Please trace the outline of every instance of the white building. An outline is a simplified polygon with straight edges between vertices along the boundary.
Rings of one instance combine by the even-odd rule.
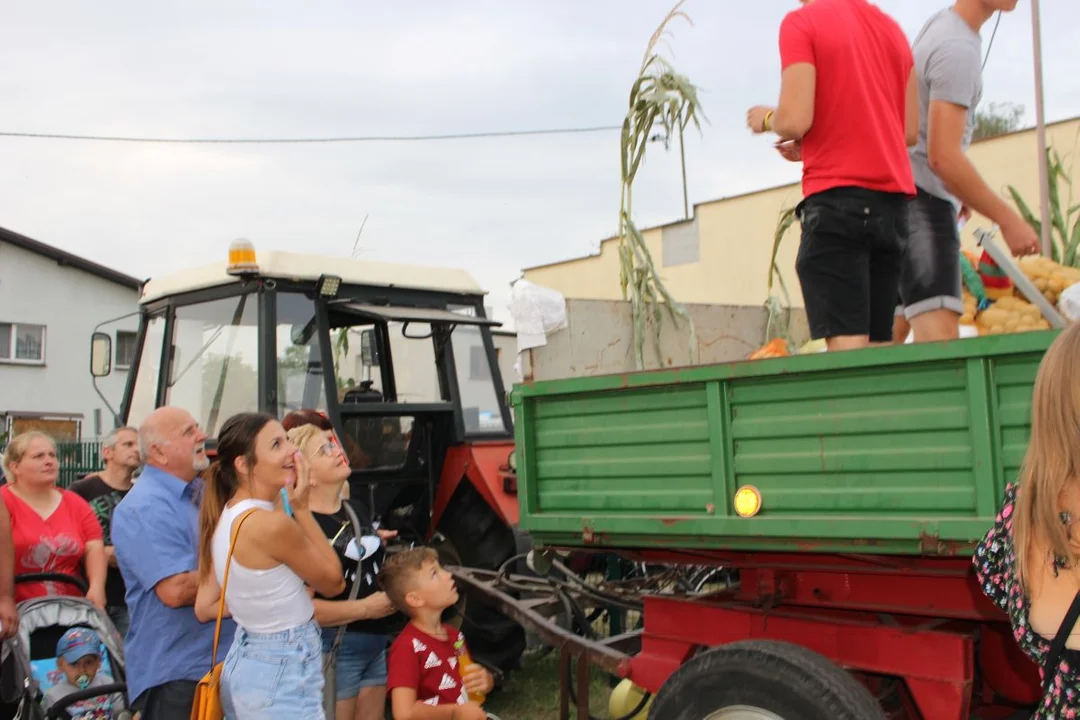
[[[0,227],[0,446],[7,435],[30,429],[42,429],[60,440],[93,440],[105,434],[113,427],[113,417],[108,405],[95,390],[90,373],[90,338],[95,329],[110,334],[113,345],[113,374],[98,381],[98,389],[118,411],[135,343],[140,280]]]

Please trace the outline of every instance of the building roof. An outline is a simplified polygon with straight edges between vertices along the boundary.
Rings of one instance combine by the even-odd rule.
[[[78,269],[106,280],[138,291],[142,285],[142,281],[133,277],[52,246],[27,237],[7,229],[0,227],[0,242],[4,242],[53,260],[60,266]]]
[[[697,216],[697,208],[702,206],[715,204],[766,193],[785,188],[800,186],[800,181],[778,184],[692,204],[694,211],[691,218],[678,220],[662,224],[638,229],[643,233],[653,230],[662,229],[694,221]],[[555,267],[601,256],[601,249],[585,255],[560,260],[552,261],[522,268],[523,272]],[[971,144],[990,143],[1000,139],[1026,133],[1035,133],[1035,127],[1027,127],[975,140]],[[1048,123],[1045,127],[1050,128],[1080,121],[1080,115]],[[617,240],[619,236],[611,236],[601,240],[599,245]]]
[[[344,284],[404,288],[471,295],[485,295],[485,291],[466,270],[457,269],[383,263],[332,256],[256,250],[260,276],[285,280],[316,281],[323,274],[339,276]],[[147,302],[170,295],[239,282],[238,278],[228,275],[226,271],[225,260],[217,263],[180,271],[148,280],[140,302]]]

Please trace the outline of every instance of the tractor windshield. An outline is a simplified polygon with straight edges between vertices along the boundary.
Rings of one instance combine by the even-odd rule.
[[[166,317],[164,312],[147,318],[137,370],[131,392],[127,423],[136,426],[156,407],[161,366],[169,367],[169,373],[165,387],[165,404],[187,409],[207,432],[213,435],[225,419],[234,413],[258,410],[258,362],[257,299],[253,293],[176,307],[171,330],[171,351],[163,363],[162,351],[166,341]]]
[[[188,409],[208,434],[215,436],[224,420],[237,413],[258,411],[258,319],[257,298],[253,293],[199,304],[177,307],[173,327],[173,357],[171,363],[172,372],[167,384],[166,404]]]

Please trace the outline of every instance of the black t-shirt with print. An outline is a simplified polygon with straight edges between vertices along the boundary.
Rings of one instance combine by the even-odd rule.
[[[69,489],[88,502],[102,528],[104,544],[111,547],[111,518],[116,507],[128,492],[116,490],[104,482],[99,475],[90,475],[72,484]],[[107,572],[106,583],[106,604],[111,607],[124,606],[126,588],[119,569],[110,565]]]
[[[385,557],[385,550],[373,527],[367,510],[359,503],[349,500],[351,506],[361,524],[362,538],[356,538],[347,512],[343,507],[333,514],[312,513],[332,545],[343,567],[346,587],[338,596],[324,599],[335,600],[347,600],[359,570],[362,579],[357,594],[357,599],[362,599],[378,592],[377,577]],[[382,619],[354,621],[347,626],[347,631],[375,634],[385,634],[388,630],[387,617]]]

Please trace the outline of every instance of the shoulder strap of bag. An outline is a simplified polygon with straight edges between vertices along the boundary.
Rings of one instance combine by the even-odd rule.
[[[251,508],[241,515],[232,530],[232,535],[224,572],[214,637],[211,668],[216,665],[220,637],[220,633],[226,601],[226,593],[232,556],[234,551],[241,526],[258,508]]]
[[[342,501],[342,505],[348,515],[358,546],[363,533],[363,529],[359,520],[348,499]],[[358,563],[357,573],[350,591],[349,600],[352,601],[356,599],[362,579],[363,575]],[[331,655],[336,655],[345,633],[348,623],[339,626],[331,651]]]
[[[1064,651],[1066,642],[1080,617],[1080,592],[1078,592],[1068,610],[1053,640],[1043,668],[1043,690],[1044,694],[1048,691],[1057,671],[1059,661]]]

